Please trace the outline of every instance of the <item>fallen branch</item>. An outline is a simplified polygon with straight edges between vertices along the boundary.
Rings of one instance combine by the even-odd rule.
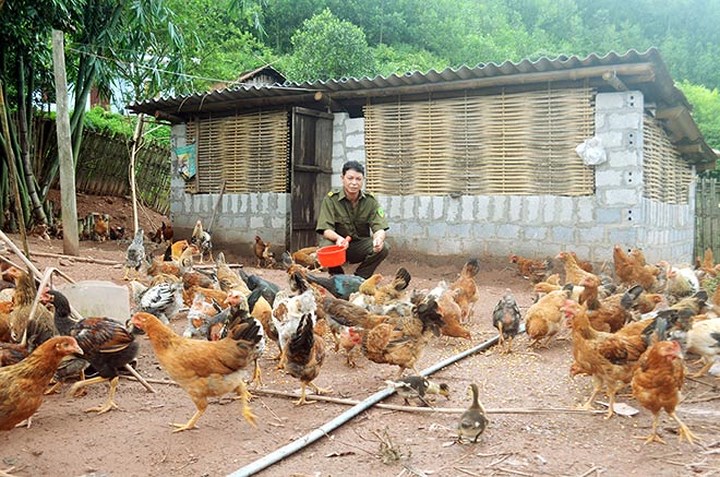
[[[148,383],[159,384],[163,384],[179,386],[176,382],[169,380],[150,378],[142,378]],[[120,375],[120,377],[128,380],[135,381],[141,381],[138,379],[134,376]]]
[[[93,263],[107,265],[121,265],[121,263],[116,261],[107,260],[101,259],[96,259],[92,257],[82,257],[59,254],[47,252],[32,252],[32,255],[36,256],[53,258],[66,259],[70,261],[75,261],[89,263]]]
[[[587,471],[579,476],[580,477],[586,477],[590,475],[591,473],[599,471],[601,468],[597,466],[593,466]]]
[[[130,364],[125,364],[125,368],[134,376],[136,380],[142,384],[150,393],[156,393],[155,389],[149,384],[147,380],[140,375]]]

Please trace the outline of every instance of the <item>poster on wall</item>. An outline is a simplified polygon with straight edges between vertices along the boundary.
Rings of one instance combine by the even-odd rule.
[[[194,178],[196,174],[196,149],[194,144],[175,148],[175,153],[178,160],[178,173],[186,182]]]

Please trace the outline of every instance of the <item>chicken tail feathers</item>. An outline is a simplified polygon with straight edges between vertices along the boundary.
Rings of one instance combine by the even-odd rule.
[[[304,293],[308,289],[309,285],[307,280],[303,276],[301,273],[296,271],[291,274],[290,279],[290,288],[300,294]]]
[[[308,360],[314,344],[313,321],[310,314],[307,314],[302,316],[296,331],[290,340],[288,345],[289,357],[296,357],[296,359],[302,362],[306,362]]]
[[[231,332],[231,336],[234,341],[244,341],[256,344],[261,340],[262,336],[260,329],[260,325],[255,319],[248,317],[232,328]]]
[[[401,291],[406,289],[411,279],[411,275],[406,268],[402,267],[397,270],[395,277],[393,281],[393,288],[397,291]]]

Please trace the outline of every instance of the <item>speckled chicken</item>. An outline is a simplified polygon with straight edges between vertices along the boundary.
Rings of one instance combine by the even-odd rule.
[[[210,261],[213,261],[212,248],[212,241],[210,232],[203,230],[202,221],[198,219],[193,230],[190,243],[195,245],[199,248],[200,263],[202,263],[207,255]]]
[[[519,331],[522,316],[515,298],[511,293],[510,289],[506,289],[505,294],[498,302],[493,311],[493,326],[498,329],[499,335],[499,342],[502,352],[510,352],[512,348],[512,341]]]
[[[130,280],[130,270],[135,270],[135,279],[139,278],[140,270],[145,260],[144,233],[142,228],[138,228],[132,241],[129,245],[126,251],[125,273],[123,279],[126,280]]]

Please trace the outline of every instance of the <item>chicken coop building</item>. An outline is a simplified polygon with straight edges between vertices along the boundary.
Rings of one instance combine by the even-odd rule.
[[[597,263],[612,259],[612,245],[643,248],[648,259],[690,263],[693,253],[696,173],[715,166],[716,157],[704,140],[690,114],[690,105],[674,83],[658,51],[549,58],[382,77],[293,83],[284,81],[279,74],[260,69],[271,81],[249,83],[187,96],[158,98],[131,105],[131,110],[172,121],[173,156],[171,210],[175,228],[188,236],[197,218],[212,222],[213,241],[246,254],[258,234],[280,251],[316,244],[314,228],[321,198],[332,187],[339,187],[341,163],[353,159],[366,164],[366,184],[387,211],[391,229],[388,237],[393,249],[432,256],[520,254],[541,257],[569,249]]]

